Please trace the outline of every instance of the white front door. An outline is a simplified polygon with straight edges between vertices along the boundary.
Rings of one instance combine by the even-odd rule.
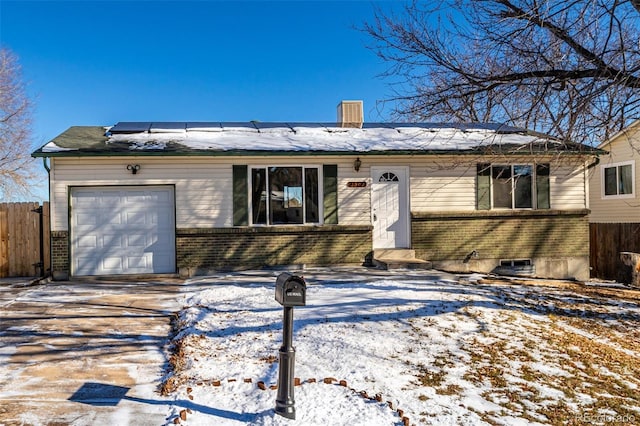
[[[97,275],[159,273],[175,273],[175,209],[173,186],[115,186],[113,187],[80,187],[72,188],[70,201],[71,215],[71,258],[73,275]]]
[[[373,232],[373,248],[406,248],[410,247],[409,234],[409,203],[407,182],[408,178],[408,167],[372,167],[372,191],[371,195]]]

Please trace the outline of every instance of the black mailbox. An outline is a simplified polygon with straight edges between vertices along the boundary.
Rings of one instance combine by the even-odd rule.
[[[306,284],[303,278],[299,276],[284,272],[279,275],[276,282],[276,287],[275,298],[281,305],[286,307],[299,306],[305,306],[306,302]]]

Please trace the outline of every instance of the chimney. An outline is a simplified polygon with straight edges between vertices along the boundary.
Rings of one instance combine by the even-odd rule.
[[[355,100],[342,100],[337,107],[337,126],[347,128],[362,128],[363,122],[363,101]]]

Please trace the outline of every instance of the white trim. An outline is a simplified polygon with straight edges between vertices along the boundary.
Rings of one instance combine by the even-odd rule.
[[[411,195],[410,192],[410,166],[387,165],[389,166],[372,166],[370,169],[370,175],[372,180],[371,191],[372,192],[371,201],[373,204],[373,187],[377,182],[376,177],[387,171],[396,172],[401,171],[404,176],[404,183],[401,179],[398,185],[404,185],[401,189],[401,195],[403,191],[405,195],[405,200],[402,200],[399,206],[399,214],[405,222],[404,230],[406,237],[406,244],[398,245],[397,243],[395,248],[411,248],[411,227],[410,204]],[[374,223],[373,217],[374,213],[373,209],[373,205],[370,206],[371,223]],[[375,240],[373,243],[375,249]]]
[[[69,214],[68,220],[69,238],[69,263],[71,275],[97,275],[155,273],[175,273],[177,268],[176,227],[176,195],[175,185],[87,185],[69,186],[68,198]],[[137,243],[129,254],[146,259],[144,264],[130,264],[126,257],[128,250],[117,249],[117,237],[122,237],[121,242],[126,240],[127,235],[124,231],[138,230],[138,226],[133,223],[123,223],[114,222],[119,229],[115,232],[110,228],[109,221],[100,223],[87,232],[80,231],[76,215],[87,210],[77,204],[83,191],[100,191],[113,193],[117,192],[142,191],[147,195],[147,191],[164,191],[168,196],[165,203],[158,203],[151,207],[165,206],[169,216],[165,216],[164,227],[162,227],[163,222],[156,216],[157,222],[145,222],[142,228],[152,232],[145,234],[145,245],[142,249]],[[95,250],[80,250],[76,245],[84,235],[96,236],[96,244],[100,236],[109,235],[116,237],[113,241],[96,246]],[[113,259],[123,258],[120,268],[116,268],[112,271],[104,269],[103,261],[108,256]],[[85,266],[79,271],[77,260],[88,253],[96,257],[85,257],[92,262],[99,262],[100,264]],[[135,206],[135,211],[149,211],[158,212],[161,210],[151,210],[149,206],[141,203]],[[129,211],[125,205],[121,210],[108,211],[119,214]],[[149,245],[147,239],[149,235],[159,238]],[[161,246],[161,237],[167,237],[164,246]],[[89,212],[96,213],[94,207],[88,207]],[[107,218],[121,217],[116,215]],[[125,242],[121,247],[127,247]],[[155,259],[159,254],[160,260]],[[150,259],[150,263],[145,262]]]
[[[609,200],[626,199],[635,198],[636,189],[635,166],[635,160],[606,164],[601,164],[600,167],[601,196],[601,199],[605,200]],[[629,194],[625,194],[605,195],[605,169],[611,168],[615,168],[617,169],[622,166],[626,166],[627,165],[631,165],[632,175],[631,179],[632,187],[632,192]],[[615,185],[618,185],[619,181],[617,180]],[[619,178],[616,171],[616,176],[618,180]]]

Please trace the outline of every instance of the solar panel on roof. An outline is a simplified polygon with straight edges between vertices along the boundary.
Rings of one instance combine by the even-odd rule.
[[[249,131],[253,131],[257,132],[257,128],[250,122],[223,122],[219,124],[221,125],[223,129],[226,128],[246,128],[248,132]]]
[[[186,127],[187,131],[218,131],[222,129],[220,122],[187,122]]]
[[[119,122],[109,130],[111,134],[121,134],[151,132],[173,132],[196,131],[220,131],[226,128],[244,129],[249,132],[258,132],[262,129],[281,128],[335,128],[338,124],[331,122],[327,123],[317,122],[268,122],[253,121],[249,122]],[[434,122],[404,123],[396,123],[384,122],[382,123],[364,123],[362,129],[386,128],[395,129],[409,128],[434,129],[458,129],[463,131],[476,130],[487,130],[502,134],[526,132],[524,129],[499,123],[441,123]]]
[[[464,126],[458,123],[451,123],[429,122],[419,122],[417,123],[390,123],[389,125],[394,128],[412,128],[435,129],[459,129],[464,130],[465,128]]]
[[[252,124],[259,129],[281,128],[289,128],[289,124],[282,122],[265,122],[253,121]]]
[[[336,127],[336,123],[334,122],[328,123],[330,122],[321,123],[323,122],[290,122],[286,123],[291,127],[293,128],[297,127],[316,128]]]
[[[362,128],[364,129],[383,128],[388,128],[392,129],[396,127],[394,123],[384,123],[376,122],[368,123],[366,122],[362,124]]]
[[[184,132],[186,129],[186,122],[152,122],[149,132]]]
[[[132,133],[147,132],[151,126],[151,122],[119,122],[109,130],[112,134],[121,133]]]
[[[464,131],[473,130],[487,130],[494,131],[498,133],[518,133],[524,131],[523,129],[499,123],[466,123],[444,122],[419,122],[411,123],[403,122],[401,123],[364,123],[363,128],[411,128],[434,129],[456,129]]]
[[[517,133],[526,132],[526,130],[525,129],[511,126],[502,124],[496,126],[494,130],[498,133]]]

